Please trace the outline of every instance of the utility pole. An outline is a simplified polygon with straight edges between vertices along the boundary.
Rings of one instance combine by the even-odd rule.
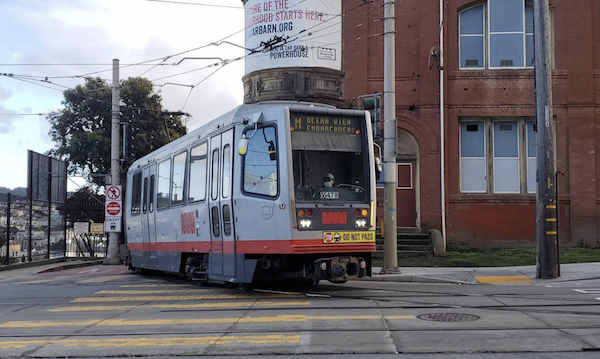
[[[399,273],[397,253],[397,211],[396,188],[397,174],[396,159],[397,145],[396,140],[397,134],[395,88],[395,0],[385,0],[384,5],[384,116],[384,156],[383,161],[384,183],[384,264],[381,273]]]
[[[559,277],[558,268],[557,198],[555,189],[556,183],[555,135],[552,105],[552,84],[551,80],[552,70],[550,61],[551,57],[549,23],[550,16],[548,0],[534,0],[534,17],[535,83],[537,138],[537,191],[536,200],[537,228],[536,232],[537,250],[537,263],[536,278],[550,279]]]
[[[113,59],[112,93],[112,104],[111,137],[111,185],[120,185],[119,147],[120,133],[119,108],[120,97],[119,88],[119,59]],[[119,251],[119,233],[114,232],[110,232],[109,237],[107,258],[105,259],[104,264],[120,264]]]

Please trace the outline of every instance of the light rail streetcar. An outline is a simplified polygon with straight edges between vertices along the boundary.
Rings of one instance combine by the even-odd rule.
[[[276,101],[242,105],[176,140],[135,161],[128,171],[125,215],[127,248],[126,265],[133,269],[137,268],[176,273],[197,281],[247,283],[296,279],[316,284],[322,279],[338,283],[371,275],[371,255],[375,250],[376,177],[379,171],[380,158],[375,156],[370,118],[368,111],[346,110],[320,104]]]

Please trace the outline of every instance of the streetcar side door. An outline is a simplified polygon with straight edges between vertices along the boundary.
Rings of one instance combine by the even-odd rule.
[[[148,201],[148,228],[150,243],[149,263],[150,267],[155,268],[157,267],[157,240],[156,221],[155,217],[156,201],[156,185],[157,181],[156,170],[156,165],[154,164],[149,168],[149,172]]]
[[[210,138],[210,175],[209,200],[210,233],[211,239],[209,262],[209,275],[216,276],[223,276],[223,243],[222,226],[220,206],[220,185],[221,151],[221,136],[220,134]]]
[[[152,166],[145,168],[142,173],[142,232],[144,243],[144,267],[151,268],[155,268],[157,263],[156,259],[156,229],[154,213],[155,190],[154,190],[156,178],[156,168],[153,164]]]
[[[219,197],[222,227],[224,265],[223,270],[223,275],[235,278],[236,270],[235,266],[236,262],[236,248],[233,209],[232,191],[233,151],[234,130],[232,129],[221,135],[221,176],[220,181],[221,189]]]

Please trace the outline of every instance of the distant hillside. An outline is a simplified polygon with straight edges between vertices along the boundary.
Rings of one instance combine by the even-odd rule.
[[[10,188],[0,186],[0,193],[10,193],[16,196],[20,196],[27,197],[27,188],[22,187],[18,187],[11,190]]]

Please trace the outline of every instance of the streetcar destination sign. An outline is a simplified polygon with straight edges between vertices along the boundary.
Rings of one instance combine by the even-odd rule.
[[[330,116],[317,114],[301,113],[291,113],[291,130],[295,132],[325,133],[328,134],[339,134],[356,135],[360,134],[360,119],[357,117],[352,117]]]

